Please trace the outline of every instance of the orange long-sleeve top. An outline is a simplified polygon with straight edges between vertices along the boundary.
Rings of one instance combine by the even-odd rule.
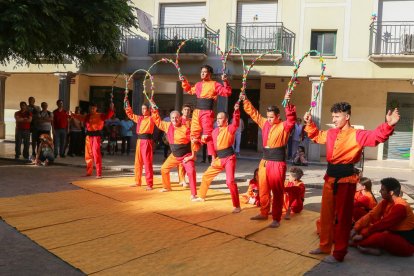
[[[191,95],[195,95],[199,98],[208,99],[212,99],[216,100],[218,96],[228,97],[232,94],[232,89],[228,81],[224,81],[224,86],[218,82],[212,80],[208,81],[202,81],[198,82],[193,86],[185,79],[182,83],[182,87],[185,92]]]
[[[110,119],[113,115],[114,114],[114,110],[110,109],[105,113],[99,113],[83,115],[77,114],[72,114],[72,116],[80,121],[84,122],[86,127],[87,131],[99,131],[103,129],[105,120],[106,120]]]
[[[172,123],[168,122],[162,121],[157,110],[152,109],[152,118],[155,124],[158,128],[166,133],[169,144],[187,144],[191,142],[190,137],[190,129],[187,125],[183,124],[182,125],[178,127],[174,127]]]
[[[365,194],[361,191],[357,191],[354,196],[354,208],[357,207],[363,208],[367,210],[372,210],[377,204],[377,203],[374,197],[370,192],[366,192]]]
[[[414,214],[411,208],[407,202],[403,199],[401,197],[397,197],[391,201],[383,200],[372,210],[367,214],[359,220],[356,223],[354,227],[357,231],[361,231],[362,236],[367,236],[375,232],[390,231],[406,231],[414,229]]]
[[[187,118],[183,116],[181,116],[181,124],[186,125],[189,129],[191,125],[191,118]]]
[[[363,147],[367,146],[372,147],[376,146],[380,143],[385,142],[393,132],[394,128],[386,123],[383,123],[374,130],[357,130],[353,128],[350,128],[346,130],[342,130],[337,128],[333,128],[326,131],[322,131],[318,129],[314,122],[313,122],[305,126],[305,130],[307,133],[309,138],[313,141],[320,144],[326,144],[326,158],[328,163],[335,164],[355,164],[360,160]]]
[[[233,114],[233,119],[231,124],[229,125],[227,124],[221,127],[218,127],[213,130],[212,135],[212,136],[214,147],[216,151],[228,148],[232,146],[234,144],[235,134],[239,126],[240,122],[240,112],[239,110],[235,110]]]
[[[262,117],[258,111],[254,108],[252,104],[249,100],[245,99],[243,102],[245,112],[251,117],[253,121],[257,123],[262,130],[262,142],[264,148],[275,148],[285,146],[288,142],[289,136],[292,129],[296,121],[296,109],[294,105],[288,104],[285,109],[286,117],[286,121],[281,121],[272,125],[268,122],[266,118]]]
[[[137,124],[136,131],[137,134],[153,134],[155,125],[150,113],[142,115],[138,115],[134,114],[132,108],[130,107],[128,101],[126,104],[125,111],[126,115],[133,121]]]

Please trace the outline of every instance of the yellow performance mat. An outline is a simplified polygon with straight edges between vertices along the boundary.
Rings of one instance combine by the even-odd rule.
[[[283,221],[278,229],[267,228],[271,221],[252,221],[248,218],[257,214],[259,209],[250,205],[242,205],[242,213],[232,214],[232,205],[230,195],[210,189],[205,202],[190,202],[190,190],[173,183],[171,192],[160,193],[161,178],[154,178],[154,191],[145,191],[145,180],[142,187],[130,187],[134,182],[133,177],[120,177],[77,181],[73,184],[83,189],[69,191],[21,196],[0,199],[0,216],[8,223],[38,244],[72,265],[87,274],[118,275],[145,275],[166,274],[173,275],[208,274],[227,275],[232,274],[301,275],[320,263],[319,259],[306,253],[317,246],[318,238],[315,232],[315,222],[320,214],[304,210],[300,215],[293,215],[291,221]]]

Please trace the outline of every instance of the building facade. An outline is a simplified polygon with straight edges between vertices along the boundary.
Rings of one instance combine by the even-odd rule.
[[[192,82],[199,80],[200,65],[209,64],[215,69],[215,77],[220,78],[223,65],[216,43],[224,52],[236,47],[243,52],[241,56],[236,49],[229,55],[225,72],[229,76],[234,92],[230,99],[219,98],[216,109],[231,111],[240,91],[244,71],[241,57],[247,66],[260,55],[275,50],[281,50],[266,55],[255,63],[247,79],[247,95],[263,114],[268,105],[280,105],[294,68],[284,52],[299,58],[308,50],[318,50],[325,57],[327,78],[313,113],[314,117],[321,127],[326,129],[331,121],[330,106],[337,101],[349,101],[353,107],[351,123],[371,130],[382,122],[388,109],[399,107],[402,119],[389,141],[377,148],[366,149],[365,157],[371,159],[409,159],[413,143],[414,91],[414,15],[414,0],[293,0],[261,0],[253,1],[231,0],[134,0],[136,7],[150,16],[153,26],[147,26],[150,31],[133,30],[126,35],[123,57],[118,63],[102,64],[86,69],[71,64],[61,65],[33,65],[26,67],[16,67],[14,63],[0,69],[3,73],[0,77],[4,103],[3,126],[6,136],[14,136],[14,114],[20,101],[35,95],[38,104],[44,100],[52,107],[58,98],[64,98],[67,107],[73,110],[76,105],[86,106],[89,101],[97,101],[104,107],[113,90],[115,103],[122,109],[122,101],[125,82],[120,74],[130,74],[139,68],[148,69],[154,62],[163,58],[175,59],[178,46],[182,41],[192,38],[182,49],[179,62],[183,75]],[[156,87],[155,100],[161,109],[181,108],[182,103],[194,102],[194,97],[183,94],[176,69],[168,63],[159,63],[152,68]],[[299,70],[299,84],[295,90],[292,98],[300,117],[309,109],[312,94],[319,81],[320,61],[318,56],[310,56],[304,60]],[[260,149],[260,133],[255,125],[242,113],[246,128],[242,138],[242,147]],[[136,73],[128,86],[136,112],[144,100],[141,73]],[[309,145],[309,159],[318,160],[325,155],[324,147]]]

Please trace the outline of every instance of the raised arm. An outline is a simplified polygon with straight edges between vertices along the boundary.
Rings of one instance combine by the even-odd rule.
[[[152,114],[151,116],[153,120],[155,125],[161,130],[165,132],[167,132],[169,127],[170,122],[166,122],[162,121],[160,117],[157,109],[152,109]]]
[[[284,128],[287,132],[290,132],[294,126],[296,121],[297,116],[296,113],[296,107],[293,105],[289,103],[285,107],[286,121],[283,122]]]
[[[226,76],[224,75],[222,76],[223,84],[223,85],[217,82],[215,83],[215,87],[217,94],[224,97],[228,97],[231,95],[232,91],[231,85],[230,84]]]
[[[133,122],[137,123],[138,121],[139,116],[133,113],[133,111],[131,107],[127,98],[124,101],[124,109],[126,114],[128,118],[132,120]]]
[[[258,110],[255,109],[250,101],[246,98],[243,101],[243,106],[246,113],[251,117],[253,121],[257,123],[260,128],[264,128],[263,127],[266,121],[266,119],[262,117],[258,111]]]
[[[191,85],[185,78],[182,82],[182,87],[184,91],[185,92],[191,95],[197,94],[196,93],[196,86],[191,86]]]
[[[233,117],[232,118],[232,122],[229,126],[229,131],[234,134],[237,130],[240,124],[240,114],[239,105],[237,102],[234,107]]]
[[[304,130],[307,134],[309,139],[310,139],[314,142],[320,144],[325,144],[327,139],[327,131],[322,131],[318,129],[316,125],[312,120],[311,115],[307,112],[304,116],[304,121],[306,124]]]

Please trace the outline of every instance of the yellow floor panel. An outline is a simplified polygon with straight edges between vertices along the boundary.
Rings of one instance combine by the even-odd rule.
[[[99,275],[236,275],[301,275],[317,264],[317,260],[269,247],[253,242],[221,233],[213,233],[161,251],[157,255],[156,260],[150,255],[129,262],[97,273]]]
[[[258,214],[259,209],[250,205],[242,205],[242,212],[238,214],[231,214],[233,208],[230,195],[216,190],[209,190],[206,202],[191,202],[190,197],[190,190],[173,183],[171,192],[160,193],[161,178],[154,178],[155,190],[145,192],[145,184],[141,187],[130,187],[134,177],[86,179],[72,183],[83,189],[53,193],[48,193],[0,199],[0,215],[5,221],[54,254],[87,274],[96,273],[108,275],[211,274],[227,275],[232,274],[279,274],[300,275],[311,269],[320,260],[307,255],[308,250],[317,246],[317,237],[315,233],[315,221],[320,214],[307,211],[295,216],[289,221],[282,221],[281,227],[277,229],[266,228],[271,221],[251,221],[250,217]]]
[[[277,229],[266,229],[253,235],[248,237],[248,239],[261,243],[277,247],[283,249],[314,257],[316,256],[308,254],[309,251],[318,247],[319,242],[319,238],[316,232],[316,226],[315,222],[319,217],[319,213],[304,210],[299,214],[293,215],[291,220],[281,220],[281,226]],[[316,257],[324,258],[323,254]]]
[[[152,254],[152,261],[156,263],[159,258],[155,255],[158,251],[175,245],[184,244],[188,241],[207,234],[212,231],[196,226],[190,226],[174,230],[170,230],[166,225],[158,225],[155,231],[130,231],[101,238],[90,241],[51,250],[51,252],[88,274],[126,263],[134,259],[139,258],[145,255]]]

